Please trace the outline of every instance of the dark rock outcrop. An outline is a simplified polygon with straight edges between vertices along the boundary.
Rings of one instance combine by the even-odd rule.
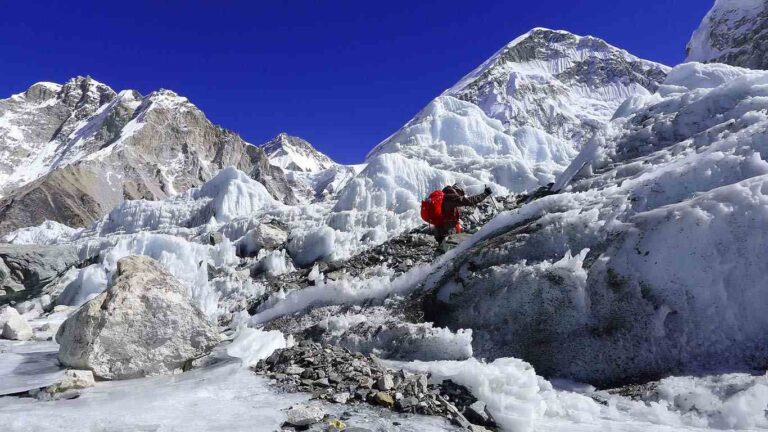
[[[80,258],[75,247],[65,246],[10,245],[0,245],[0,305],[13,301],[21,301],[36,297],[44,293],[44,288],[61,276],[68,270],[84,263]]]

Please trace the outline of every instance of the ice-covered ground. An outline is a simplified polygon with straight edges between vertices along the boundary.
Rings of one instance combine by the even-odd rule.
[[[550,382],[538,376],[529,364],[515,358],[501,358],[489,363],[476,360],[431,362],[392,363],[416,372],[431,372],[433,380],[450,379],[471,389],[476,396],[488,403],[489,410],[504,429],[515,431],[544,430],[602,430],[631,431],[650,430],[657,431],[717,429],[760,429],[768,427],[764,411],[768,392],[768,377],[736,374],[700,378],[688,377],[669,378],[661,381],[653,394],[641,399],[635,400],[595,389],[589,386],[566,382]]]
[[[498,359],[490,364],[473,359],[465,361],[390,363],[394,367],[433,374],[432,380],[451,379],[470,388],[476,396],[488,403],[489,409],[505,431],[583,431],[602,430],[625,431],[700,431],[712,428],[748,430],[768,427],[763,410],[768,388],[768,377],[737,374],[698,378],[680,377],[663,380],[643,399],[634,400],[600,391],[588,386],[565,382],[551,383],[537,376],[531,366],[517,359]],[[43,401],[27,397],[0,397],[0,421],[8,431],[70,430],[73,425],[84,431],[114,430],[203,431],[218,429],[234,431],[274,431],[285,419],[284,410],[293,405],[308,402],[309,395],[279,393],[265,380],[244,367],[286,343],[279,334],[245,330],[226,350],[227,355],[242,356],[242,361],[231,360],[176,375],[111,382],[98,382],[96,387],[84,390],[79,398],[71,400]],[[49,342],[3,343],[0,347],[0,375],[4,392],[49,385],[60,372],[54,363],[56,344]],[[322,403],[329,416],[338,418],[344,410],[352,414],[346,425],[381,431],[430,431],[453,430],[443,419],[418,416],[404,416],[365,406],[352,407]]]
[[[277,431],[286,418],[284,411],[293,405],[311,403],[309,395],[280,393],[270,386],[268,380],[253,373],[246,366],[270,354],[274,349],[286,345],[282,335],[245,329],[224,353],[217,354],[225,361],[177,375],[109,382],[98,382],[95,387],[84,390],[76,400],[40,401],[34,398],[9,396],[0,397],[0,423],[4,432],[69,431],[74,427],[83,431],[131,431],[140,430],[163,431]],[[0,395],[50,385],[63,372],[56,364],[57,343],[49,342],[15,342],[1,341],[0,346]],[[424,416],[403,416],[368,406],[352,407],[318,402],[331,418],[339,418],[345,410],[351,415],[345,424],[380,431],[435,431],[454,430],[444,419]]]

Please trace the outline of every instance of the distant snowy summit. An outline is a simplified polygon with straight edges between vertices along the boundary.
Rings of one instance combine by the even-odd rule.
[[[286,170],[309,172],[318,172],[333,167],[336,163],[331,158],[315,149],[309,142],[301,138],[287,135],[286,133],[280,133],[277,137],[266,143],[260,145],[267,155],[271,163]]]
[[[716,0],[715,4],[703,20],[700,26],[693,34],[687,48],[687,61],[722,63],[754,69],[768,69],[768,0]]]
[[[379,154],[402,150],[408,147],[429,147],[439,149],[435,142],[445,142],[446,146],[442,153],[457,153],[455,146],[469,146],[482,155],[489,153],[475,144],[463,142],[454,143],[437,134],[444,131],[437,120],[445,115],[436,114],[434,107],[440,106],[458,116],[469,118],[476,109],[490,121],[496,120],[501,123],[498,129],[504,134],[514,138],[521,151],[530,155],[534,162],[547,162],[547,154],[539,154],[542,141],[556,142],[577,151],[593,132],[609,121],[620,104],[629,97],[640,94],[647,95],[655,91],[665,78],[669,67],[638,58],[597,38],[575,35],[566,31],[537,28],[513,40],[436,99],[398,132],[384,141],[371,151],[369,159]],[[419,137],[404,132],[426,122],[435,126],[424,131]],[[498,139],[493,139],[498,148],[493,154],[509,153],[508,146],[500,145]],[[538,135],[535,144],[521,135]],[[456,99],[471,105],[450,101]],[[476,135],[480,140],[485,135]]]
[[[273,139],[257,147],[263,149],[271,165],[283,170],[289,183],[297,195],[303,198],[304,202],[333,200],[344,186],[364,168],[365,164],[353,165],[344,165],[333,161],[330,157],[319,151],[309,142],[299,137],[289,135],[285,133],[281,133]]]
[[[473,103],[478,106],[490,117],[501,121],[508,128],[532,126],[558,137],[582,141],[596,125],[610,119],[617,105],[630,96],[640,93],[654,92],[665,78],[669,68],[654,62],[641,59],[598,38],[587,36],[579,36],[566,31],[535,28],[509,43],[443,94]]]

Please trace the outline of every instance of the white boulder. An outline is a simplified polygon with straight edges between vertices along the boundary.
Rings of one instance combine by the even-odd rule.
[[[218,330],[191,301],[187,289],[157,262],[149,257],[139,256],[129,256],[118,261],[117,272],[110,288],[87,303],[62,324],[56,336],[60,345],[59,358],[62,364],[74,368],[92,370],[97,377],[108,379],[124,379],[178,372],[190,361],[205,355],[219,342]]]
[[[43,389],[35,395],[39,400],[45,400],[70,399],[79,395],[79,390],[95,386],[95,379],[91,370],[67,370],[59,381]]]
[[[0,321],[4,322],[2,328],[2,337],[6,339],[26,341],[32,338],[33,334],[32,328],[24,317],[20,315],[16,309],[8,307],[4,309],[2,313],[0,313]]]
[[[289,409],[286,414],[286,423],[299,427],[305,427],[322,421],[325,416],[324,410],[320,407],[316,405],[297,405]]]
[[[256,254],[262,249],[273,250],[278,248],[285,244],[288,239],[288,234],[283,230],[273,225],[264,223],[260,224],[245,234],[239,243],[239,247],[240,255],[249,256]]]
[[[14,315],[19,315],[18,311],[10,305],[7,305],[0,307],[0,334],[2,331],[2,329],[9,318]]]

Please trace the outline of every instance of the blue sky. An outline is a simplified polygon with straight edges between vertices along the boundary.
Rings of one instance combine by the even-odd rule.
[[[248,142],[261,143],[282,131],[301,136],[341,163],[361,162],[368,150],[411,118],[418,110],[509,41],[532,28],[541,26],[597,36],[638,56],[671,65],[682,62],[686,42],[713,2],[708,0],[623,1],[619,0],[467,1],[237,1],[30,2],[0,1],[0,98],[22,91],[36,81],[63,82],[75,75],[90,75],[118,90],[132,88],[145,94],[159,88],[169,88],[191,99],[214,122],[240,133]]]

